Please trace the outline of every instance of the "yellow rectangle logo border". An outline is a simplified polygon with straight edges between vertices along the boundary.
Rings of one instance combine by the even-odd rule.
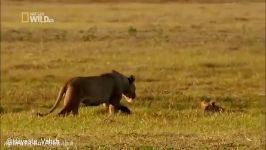
[[[29,12],[21,12],[21,22],[24,23],[28,23],[29,21]]]

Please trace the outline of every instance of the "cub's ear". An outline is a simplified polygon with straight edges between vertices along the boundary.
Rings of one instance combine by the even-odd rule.
[[[132,75],[130,75],[130,77],[128,79],[130,83],[134,82],[135,81],[135,77]]]
[[[209,103],[213,106],[215,106],[215,102],[213,101],[212,101]]]

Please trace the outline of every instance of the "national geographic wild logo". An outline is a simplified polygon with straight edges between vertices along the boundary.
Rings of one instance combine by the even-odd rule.
[[[24,23],[53,23],[54,21],[54,19],[44,14],[46,13],[43,12],[21,12],[21,22]]]

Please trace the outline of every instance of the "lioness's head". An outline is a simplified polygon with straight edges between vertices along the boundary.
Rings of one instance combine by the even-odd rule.
[[[135,99],[136,98],[136,94],[135,92],[136,88],[134,83],[135,79],[135,78],[132,74],[131,76],[127,78],[129,84],[128,85],[124,90],[123,93],[123,95],[128,102],[132,102],[134,98]]]

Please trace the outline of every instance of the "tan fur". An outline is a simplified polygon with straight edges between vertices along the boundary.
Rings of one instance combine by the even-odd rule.
[[[215,102],[211,101],[212,102],[202,101],[201,103],[201,107],[204,111],[205,112],[217,112],[221,113],[225,111],[225,109],[215,104]]]
[[[49,114],[53,112],[58,105],[61,100],[64,96],[64,107],[59,114],[63,116],[69,115],[70,111],[74,115],[78,115],[79,104],[84,103],[89,106],[96,106],[104,103],[109,109],[110,114],[116,113],[120,108],[127,108],[129,112],[129,110],[127,107],[120,105],[120,101],[123,95],[131,99],[136,98],[134,80],[134,76],[127,77],[117,71],[113,71],[113,72],[105,74],[98,76],[80,77],[76,77],[69,79],[61,89],[59,93],[56,101],[52,108],[48,112],[43,114],[37,113],[38,116],[44,116]]]
[[[240,112],[244,113],[247,111],[240,109],[226,109],[220,106],[216,105],[214,101],[206,102],[208,101],[201,101],[201,107],[204,111],[205,112],[209,113],[210,112],[215,113],[219,112],[218,113],[228,112],[226,113],[231,113]]]

